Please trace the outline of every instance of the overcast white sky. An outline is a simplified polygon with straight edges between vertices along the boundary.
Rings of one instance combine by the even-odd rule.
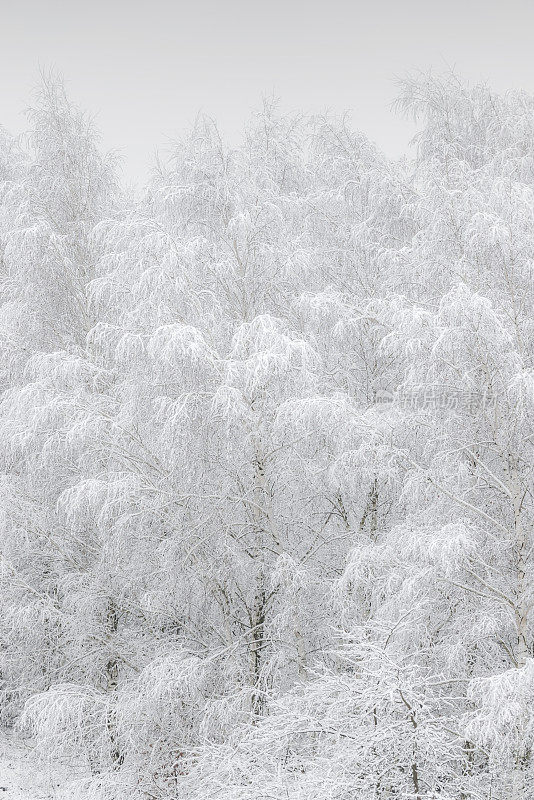
[[[16,134],[24,128],[23,113],[38,79],[39,67],[54,67],[64,75],[73,100],[96,116],[106,148],[118,148],[124,156],[124,177],[130,181],[144,180],[155,150],[186,129],[200,110],[215,116],[222,131],[235,141],[246,117],[266,93],[278,95],[285,109],[351,111],[353,125],[364,131],[392,156],[405,151],[413,127],[393,114],[389,107],[396,94],[394,79],[416,69],[443,71],[451,67],[471,81],[486,79],[498,89],[523,88],[534,93],[534,0],[367,0],[262,0],[107,0],[0,0],[0,123]]]

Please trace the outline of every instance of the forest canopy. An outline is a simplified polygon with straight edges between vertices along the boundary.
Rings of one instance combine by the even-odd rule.
[[[211,119],[202,117],[156,166],[145,188],[122,188],[114,155],[102,154],[95,125],[67,98],[61,81],[46,77],[28,115],[28,133],[16,138],[0,128],[0,643],[0,720],[58,763],[83,764],[79,797],[105,800],[529,800],[534,786],[533,514],[534,324],[534,99],[522,93],[496,94],[486,86],[424,76],[402,82],[397,112],[413,114],[419,127],[412,156],[391,160],[341,118],[282,113],[269,101],[249,120],[239,145],[228,145]]]

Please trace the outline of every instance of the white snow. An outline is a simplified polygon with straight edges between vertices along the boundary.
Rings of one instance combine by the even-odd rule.
[[[0,737],[0,800],[58,800],[63,797],[69,781],[65,767],[58,767],[48,763],[26,744],[10,735],[4,733]]]

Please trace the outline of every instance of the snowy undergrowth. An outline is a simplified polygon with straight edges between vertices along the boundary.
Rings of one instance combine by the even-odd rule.
[[[83,770],[75,765],[65,766],[60,766],[37,755],[34,749],[27,745],[24,741],[5,733],[0,733],[0,797],[11,800],[75,800],[79,777],[83,774]]]

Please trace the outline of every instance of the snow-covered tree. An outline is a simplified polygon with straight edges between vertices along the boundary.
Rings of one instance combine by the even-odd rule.
[[[74,439],[87,405],[99,405],[95,397],[108,380],[94,363],[85,340],[91,321],[86,289],[93,276],[96,254],[90,244],[91,230],[110,202],[114,183],[110,164],[98,154],[92,125],[83,114],[69,104],[60,81],[46,77],[29,114],[31,126],[27,141],[11,144],[2,186],[5,201],[2,223],[2,359],[3,391],[1,403],[2,523],[2,615],[4,703],[3,711],[9,715],[19,698],[48,687],[68,673],[74,620],[64,604],[66,583],[71,573],[83,574],[90,542],[75,539],[64,527],[56,505],[61,494],[78,476],[91,456],[89,451],[73,454]]]
[[[146,190],[121,193],[88,119],[69,104],[58,82],[45,81],[22,141],[0,136],[1,404],[1,660],[4,720],[18,721],[53,758],[82,757],[89,768],[83,796],[98,798],[246,798],[528,800],[534,784],[532,529],[534,106],[530,97],[424,77],[404,82],[399,105],[421,122],[415,159],[392,162],[342,120],[282,114],[268,101],[252,119],[239,146],[229,148],[210,119],[198,119],[189,135],[156,165]]]

